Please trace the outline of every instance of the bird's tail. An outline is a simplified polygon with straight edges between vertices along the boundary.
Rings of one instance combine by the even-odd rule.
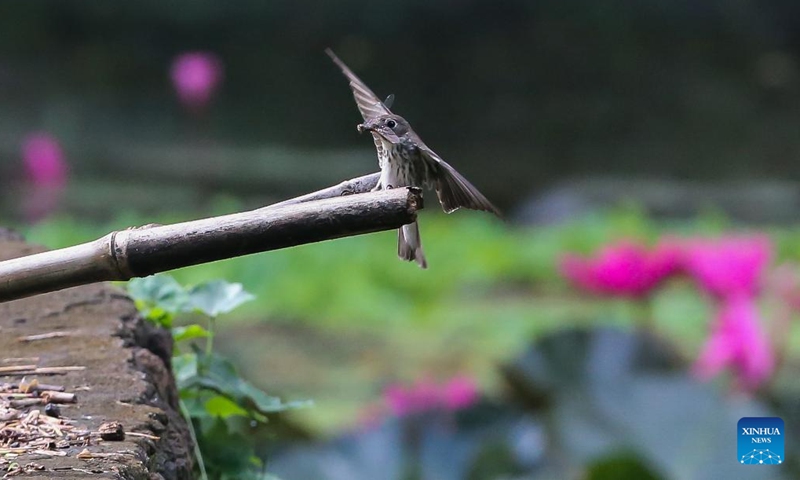
[[[402,259],[408,261],[415,261],[423,269],[427,268],[427,264],[422,247],[418,225],[417,221],[403,226],[398,230],[398,256]]]

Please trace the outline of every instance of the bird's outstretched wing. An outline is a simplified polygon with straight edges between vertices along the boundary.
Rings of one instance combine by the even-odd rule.
[[[363,81],[359,78],[336,56],[330,48],[324,50],[333,61],[342,71],[347,78],[359,110],[362,116],[365,121],[370,119],[384,115],[388,115],[392,113],[389,109],[367,86]]]
[[[449,214],[460,208],[490,212],[502,218],[500,210],[496,207],[472,184],[419,139],[417,143],[419,149],[429,166],[433,171],[433,175],[429,176],[444,211]]]
[[[433,184],[440,202],[445,212],[450,213],[460,208],[465,208],[490,212],[500,216],[500,211],[467,180],[421,141],[415,134],[411,132],[417,145],[431,170],[432,175],[428,175]],[[386,105],[335,55],[331,49],[325,49],[328,55],[347,77],[357,105],[365,121],[379,116],[388,115],[392,113]],[[376,147],[380,155],[382,143],[378,135],[373,132]],[[390,105],[394,97],[390,96],[387,101]]]

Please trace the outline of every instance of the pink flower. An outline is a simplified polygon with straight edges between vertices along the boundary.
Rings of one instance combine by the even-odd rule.
[[[404,416],[439,409],[444,409],[450,411],[455,411],[467,408],[475,403],[479,397],[478,388],[473,380],[464,376],[458,376],[441,385],[435,383],[429,380],[421,380],[409,386],[394,384],[387,387],[383,392],[384,401],[391,412],[398,416]]]
[[[569,280],[578,286],[588,291],[599,294],[615,295],[639,297],[647,294],[665,278],[679,270],[681,257],[680,250],[675,243],[666,240],[650,251],[641,245],[630,242],[625,242],[605,247],[595,258],[583,258],[568,254],[561,260],[561,272]]]
[[[478,387],[472,378],[464,376],[459,376],[453,378],[443,385],[441,394],[442,398],[441,400],[444,408],[451,411],[455,411],[467,408],[476,403],[479,397]]]
[[[411,386],[406,387],[395,384],[391,385],[384,390],[384,397],[386,402],[392,412],[398,416],[404,416],[434,409],[438,407],[439,403],[439,393],[437,385],[427,380],[423,380]]]
[[[685,249],[685,268],[706,292],[718,298],[724,298],[735,295],[757,295],[760,285],[760,276],[770,260],[772,252],[772,244],[767,236],[755,236],[753,237],[731,237],[714,240],[698,240],[687,243]]]
[[[754,300],[745,294],[726,298],[723,302],[711,334],[694,366],[694,373],[701,379],[711,378],[727,366],[733,369],[741,385],[746,389],[751,390],[755,389],[771,376],[776,362],[767,336],[760,327],[758,312]]]
[[[21,147],[21,154],[24,167],[31,182],[37,187],[63,187],[66,183],[68,170],[63,151],[57,139],[48,133],[41,132],[31,134],[24,138]]]
[[[181,102],[192,110],[202,110],[208,103],[222,80],[223,74],[222,62],[215,54],[206,52],[192,52],[179,55],[173,62],[170,72],[171,79]]]

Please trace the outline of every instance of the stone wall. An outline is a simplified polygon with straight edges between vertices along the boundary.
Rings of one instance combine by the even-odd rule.
[[[170,369],[172,341],[168,333],[152,326],[140,318],[132,301],[120,289],[108,284],[95,284],[0,304],[0,388],[0,392],[19,392],[18,383],[28,384],[35,379],[38,383],[64,387],[64,392],[76,394],[77,402],[57,405],[61,419],[46,415],[44,402],[8,410],[12,396],[18,406],[20,397],[40,394],[1,394],[0,399],[0,476],[13,469],[23,478],[53,479],[57,478],[190,479],[192,469],[192,445],[186,423],[179,413],[177,390]],[[43,250],[24,242],[22,238],[10,231],[0,229],[0,261]],[[124,440],[103,440],[98,433],[106,422],[119,422],[126,433]],[[44,367],[72,367],[51,376]],[[27,373],[14,369],[25,365],[40,369]],[[42,438],[48,431],[54,438]]]

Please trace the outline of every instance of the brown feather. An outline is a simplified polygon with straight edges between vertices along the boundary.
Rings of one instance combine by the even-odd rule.
[[[496,207],[473,185],[464,177],[426,145],[415,135],[418,147],[423,156],[432,166],[434,173],[432,180],[433,185],[443,209],[448,214],[460,208],[490,212],[502,218],[500,210]]]
[[[352,72],[343,61],[339,59],[331,49],[327,48],[325,52],[342,71],[349,81],[349,85],[351,89],[358,108],[362,116],[365,121],[383,115],[391,114],[391,112],[361,79]],[[383,147],[378,134],[372,133],[373,140],[379,155]]]
[[[367,85],[348,68],[344,62],[339,59],[331,49],[326,49],[325,51],[333,61],[342,71],[349,81],[350,86],[358,108],[362,116],[365,121],[370,119],[384,115],[388,115],[392,113],[376,95],[371,91]]]

